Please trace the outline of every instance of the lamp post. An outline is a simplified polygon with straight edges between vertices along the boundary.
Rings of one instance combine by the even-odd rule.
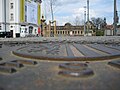
[[[46,20],[45,20],[43,15],[42,14],[41,25],[41,34],[42,38],[43,36],[44,24]]]
[[[116,18],[116,13],[117,15],[116,11],[117,13],[116,4],[116,0],[114,0],[114,24],[113,22],[114,26],[114,29],[113,34],[115,37],[116,33],[116,25],[117,27]]]
[[[5,28],[5,38],[6,36],[6,0],[4,0],[4,16]]]
[[[89,32],[89,0],[87,0],[87,36]]]
[[[89,0],[87,0],[87,20],[89,23]]]
[[[84,37],[86,33],[86,6],[84,6]]]
[[[53,2],[54,1],[50,0],[50,4],[51,10],[52,21],[54,21],[53,9]]]

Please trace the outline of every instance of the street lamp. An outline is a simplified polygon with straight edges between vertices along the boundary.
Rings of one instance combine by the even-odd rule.
[[[54,17],[53,10],[53,2],[54,1],[50,0],[50,4],[51,10],[52,21],[54,21]]]
[[[4,0],[4,16],[5,28],[5,38],[6,36],[6,0]]]
[[[44,24],[46,20],[45,20],[43,15],[42,14],[41,25],[41,36],[43,36]]]
[[[87,0],[87,36],[89,32],[89,0]]]
[[[84,6],[84,37],[86,33],[86,6]]]
[[[113,35],[116,35],[116,27],[117,25],[116,18],[117,14],[116,16],[117,12],[116,14],[117,10],[116,5],[116,0],[114,0],[114,21],[113,25],[114,23],[114,28]]]

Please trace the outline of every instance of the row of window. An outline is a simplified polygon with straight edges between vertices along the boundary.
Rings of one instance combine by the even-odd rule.
[[[69,35],[70,33],[70,31],[57,31],[56,34],[58,34]],[[72,34],[78,35],[82,35],[83,33],[83,31],[72,31]],[[50,32],[53,33],[55,31]]]
[[[12,3],[10,3],[10,9],[13,9],[14,8],[14,4]]]
[[[13,21],[14,19],[14,14],[12,12],[10,15],[10,21]],[[14,4],[12,3],[10,3],[10,9],[13,9],[14,8]]]

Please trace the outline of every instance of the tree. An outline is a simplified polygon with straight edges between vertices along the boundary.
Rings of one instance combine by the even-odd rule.
[[[91,20],[93,24],[95,27],[96,36],[103,36],[104,35],[104,31],[106,27],[107,23],[106,22],[106,18],[103,19],[98,17],[99,18],[93,18],[95,17],[91,18]]]
[[[97,31],[99,28],[99,30],[104,29],[107,24],[106,22],[106,18],[103,19],[98,17],[99,18],[92,17],[94,18],[91,18],[92,23],[93,23]]]
[[[84,21],[83,20],[79,20],[81,19],[77,16],[76,16],[73,22],[73,23],[75,26],[79,26],[84,24]]]
[[[74,22],[75,26],[79,26],[80,24],[80,18],[77,16],[76,15]]]
[[[46,9],[46,13],[48,14],[49,13],[50,14],[51,12],[51,18],[53,22],[54,18],[54,14],[57,4],[58,0],[44,0],[45,5]]]

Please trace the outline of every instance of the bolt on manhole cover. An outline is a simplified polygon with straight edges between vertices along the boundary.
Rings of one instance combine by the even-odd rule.
[[[61,69],[58,73],[58,75],[66,76],[75,77],[85,77],[89,76],[94,75],[94,73],[92,69],[90,69],[86,63],[62,63],[64,64],[60,64],[59,67]]]

